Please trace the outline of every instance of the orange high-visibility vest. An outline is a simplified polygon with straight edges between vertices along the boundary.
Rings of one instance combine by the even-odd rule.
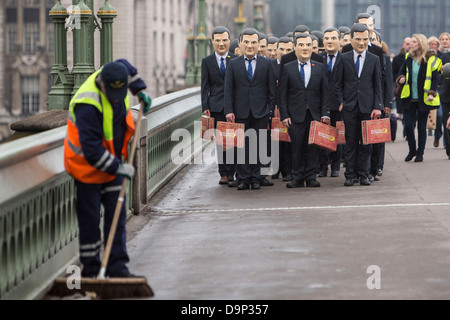
[[[107,168],[116,156],[114,148],[113,131],[113,112],[111,104],[104,94],[97,88],[95,80],[101,69],[91,75],[83,84],[72,99],[70,103],[66,137],[64,141],[64,162],[65,168],[69,175],[81,182],[89,184],[103,184],[114,180],[116,176],[107,173],[101,170]],[[91,165],[85,158],[79,139],[79,132],[76,124],[75,109],[78,104],[87,104],[99,110],[103,118],[103,138],[102,145],[105,147],[106,151],[97,164]],[[125,99],[125,103],[127,112],[126,121],[127,126],[122,149],[122,154],[126,160],[128,153],[128,144],[134,132],[135,126],[129,106],[129,96],[127,95]]]

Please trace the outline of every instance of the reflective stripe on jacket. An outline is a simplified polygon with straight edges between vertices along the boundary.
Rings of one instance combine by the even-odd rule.
[[[431,106],[440,106],[440,98],[438,93],[436,91],[436,95],[432,101],[427,101],[427,100],[432,83],[432,75],[433,71],[437,70],[439,71],[442,66],[442,60],[435,56],[431,56],[427,61],[427,65],[426,76],[424,84],[424,104]],[[409,82],[410,72],[408,66],[406,66],[406,78],[405,83],[403,87],[401,95],[401,99],[405,99],[410,97],[411,93]],[[407,53],[405,60],[409,57]]]
[[[64,143],[64,163],[66,171],[77,180],[89,184],[100,184],[109,182],[115,179],[115,175],[108,174],[104,171],[112,162],[116,156],[114,148],[113,125],[113,110],[111,105],[107,98],[97,87],[95,81],[101,69],[91,75],[82,85],[70,102],[68,119],[67,124],[67,134]],[[78,104],[90,105],[96,108],[102,114],[103,122],[103,139],[102,144],[106,150],[104,154],[96,164],[92,165],[88,162],[84,155],[80,141],[78,128],[76,124],[75,109]],[[126,121],[126,130],[122,150],[122,155],[127,159],[127,149],[129,141],[134,132],[134,121],[129,106],[129,95],[124,100],[127,112]]]

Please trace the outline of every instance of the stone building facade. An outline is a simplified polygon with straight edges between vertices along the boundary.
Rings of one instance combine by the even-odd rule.
[[[47,102],[52,81],[50,73],[54,60],[54,45],[53,22],[48,13],[57,0],[0,0],[0,142],[14,133],[9,128],[11,123],[33,115],[48,111]],[[187,37],[191,28],[195,33],[198,16],[198,0],[109,0],[110,4],[117,10],[118,14],[114,21],[113,32],[113,59],[126,58],[137,67],[139,73],[147,82],[148,90],[152,97],[164,95],[167,91],[184,85],[185,81],[187,58]],[[233,38],[237,38],[237,28],[233,20],[238,14],[238,0],[206,0],[207,35],[215,26],[222,25],[229,27]],[[246,26],[253,26],[254,2],[262,2],[255,0],[244,0],[242,13],[247,20]],[[68,29],[67,34],[68,66],[70,71],[73,66],[73,41],[72,32]],[[95,45],[95,69],[100,68],[100,33],[98,29],[94,33]],[[61,0],[61,4],[70,11],[79,0]],[[104,4],[105,0],[94,0],[94,14]],[[268,10],[268,1],[264,1],[266,10]],[[135,98],[131,103],[138,103]]]

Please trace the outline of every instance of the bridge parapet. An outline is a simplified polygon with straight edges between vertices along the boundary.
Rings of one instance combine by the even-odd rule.
[[[75,207],[75,188],[73,180],[65,171],[63,161],[63,144],[66,130],[66,126],[1,144],[0,146],[0,299],[37,299],[42,297],[51,285],[55,277],[64,272],[68,265],[78,263],[78,232]],[[177,129],[187,129],[191,134],[192,145],[202,146],[198,143],[199,133],[194,131],[194,121],[199,120],[201,115],[200,88],[194,87],[155,98],[151,109],[145,116],[135,159],[136,175],[134,180],[127,191],[127,206],[129,214],[138,214],[145,209],[148,198],[165,185],[184,166],[171,162],[171,152],[177,141],[171,141],[172,132]],[[192,148],[194,154],[200,150]],[[132,108],[137,111],[138,106]]]

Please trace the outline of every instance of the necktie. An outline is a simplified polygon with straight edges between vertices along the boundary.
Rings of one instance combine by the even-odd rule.
[[[220,70],[221,72],[223,77],[225,76],[226,70],[224,62],[225,59],[222,56],[221,59]]]
[[[333,61],[334,55],[329,55],[328,70],[330,75],[332,73]]]
[[[360,60],[361,56],[360,53],[357,58],[356,64],[355,64],[358,77],[359,77],[360,64]]]
[[[246,57],[246,59],[248,62],[248,68],[247,70],[250,81],[252,81],[253,75],[253,70],[252,61],[256,59],[255,58],[251,59],[247,59]]]
[[[305,77],[304,66],[307,64],[305,63],[301,63],[301,67],[300,74],[304,84],[305,84],[306,87]]]

